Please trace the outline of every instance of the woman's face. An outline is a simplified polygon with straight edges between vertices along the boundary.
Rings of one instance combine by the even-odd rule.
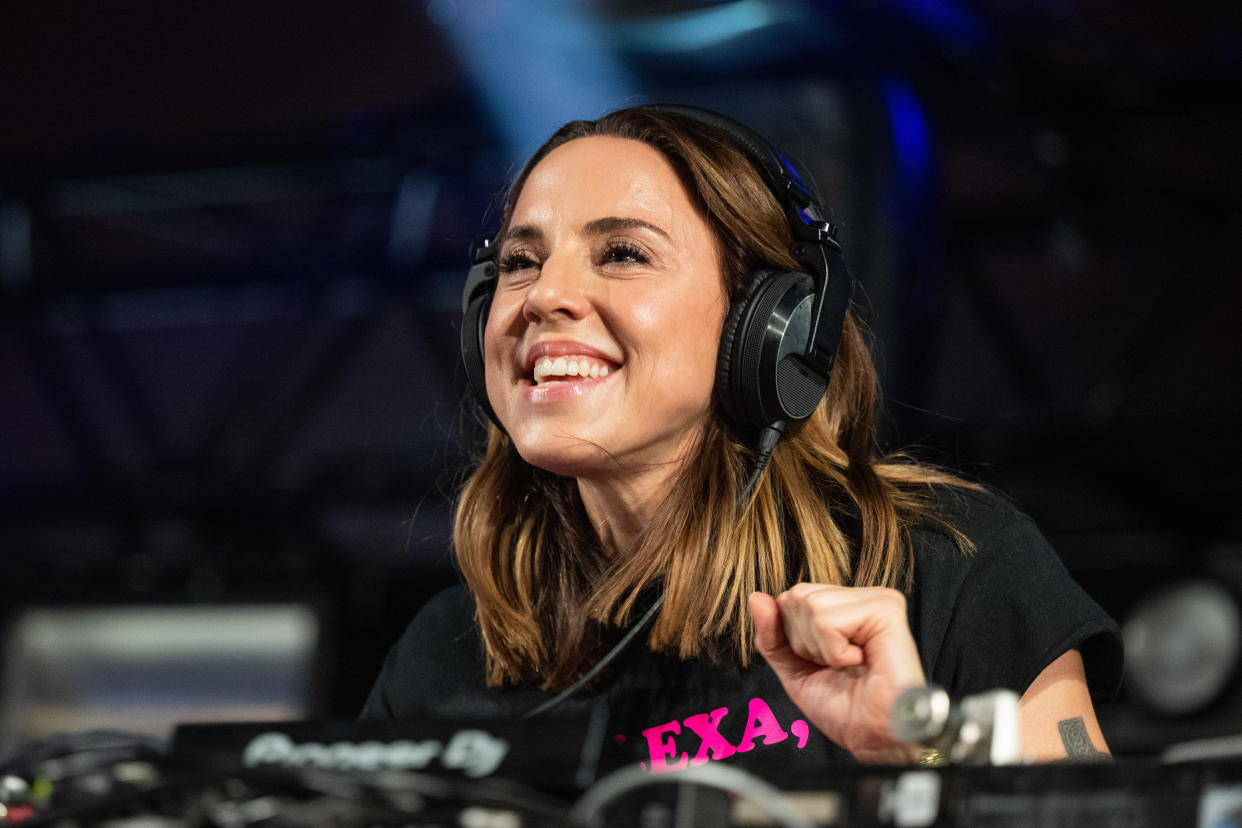
[[[561,475],[602,481],[660,468],[668,471],[684,459],[703,429],[712,395],[719,339],[726,306],[721,268],[712,232],[668,162],[658,151],[638,141],[609,137],[589,137],[571,141],[550,152],[528,175],[499,248],[500,277],[485,331],[486,378],[489,400],[522,457],[531,464]]]

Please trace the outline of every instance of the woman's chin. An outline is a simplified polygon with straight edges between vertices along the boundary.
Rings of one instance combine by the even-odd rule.
[[[520,441],[514,440],[517,451],[524,461],[533,466],[556,475],[575,478],[596,477],[609,467],[616,471],[616,461],[599,445],[585,441],[563,438],[556,441],[557,445],[548,445],[546,439],[534,445],[523,445]]]

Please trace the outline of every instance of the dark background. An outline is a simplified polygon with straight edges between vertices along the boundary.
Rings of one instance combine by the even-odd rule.
[[[7,613],[41,603],[311,601],[328,624],[315,715],[352,716],[389,646],[422,599],[453,578],[447,535],[453,494],[479,432],[464,412],[456,328],[467,253],[515,164],[563,121],[638,102],[683,101],[727,111],[810,162],[838,214],[887,387],[884,437],[1001,488],[1037,519],[1078,579],[1122,621],[1155,589],[1194,576],[1242,590],[1242,533],[1236,508],[1242,289],[1242,28],[1237,5],[999,0],[685,0],[370,0],[361,4],[89,2],[10,3],[0,15],[0,548]],[[1183,716],[1157,712],[1130,689],[1101,715],[1115,750],[1146,751],[1185,737],[1242,731],[1242,689],[1231,684]]]

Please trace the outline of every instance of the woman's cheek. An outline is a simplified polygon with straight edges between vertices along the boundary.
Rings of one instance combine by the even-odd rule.
[[[512,339],[501,335],[495,324],[497,318],[494,313],[489,318],[484,334],[484,364],[485,378],[488,400],[497,416],[503,422],[506,416],[507,402],[512,383],[513,343]]]
[[[632,305],[630,314],[634,327],[639,329],[655,327],[659,321],[659,309],[655,302],[640,302]]]

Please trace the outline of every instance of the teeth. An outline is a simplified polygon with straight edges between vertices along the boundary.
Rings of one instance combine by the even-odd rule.
[[[608,376],[611,370],[609,366],[595,361],[588,357],[582,356],[547,358],[546,357],[538,361],[534,366],[533,377],[536,384],[551,380],[555,380],[571,377],[587,377],[596,378]]]

